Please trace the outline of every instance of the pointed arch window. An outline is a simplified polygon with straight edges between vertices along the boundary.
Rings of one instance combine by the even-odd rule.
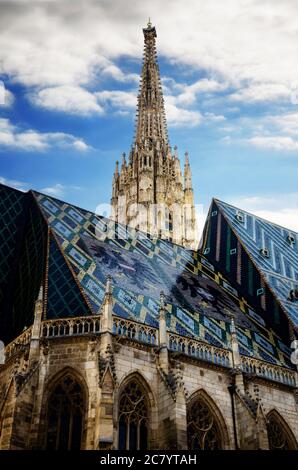
[[[81,448],[82,432],[83,428],[84,394],[81,386],[71,374],[66,374],[56,385],[49,397],[47,409],[47,449],[54,450],[73,450]]]
[[[293,450],[297,448],[295,444],[294,439],[291,435],[291,432],[287,429],[287,425],[281,421],[283,419],[279,417],[277,413],[273,411],[268,415],[267,420],[267,429],[269,445],[270,450]]]
[[[209,406],[205,402],[204,400],[199,397],[191,402],[191,403],[187,410],[187,427],[188,449],[191,450],[214,450],[223,448],[221,436],[217,421]]]
[[[136,380],[132,380],[124,389],[121,394],[119,404],[119,442],[118,446],[119,450],[144,450],[148,449],[148,400],[142,389],[142,388]]]

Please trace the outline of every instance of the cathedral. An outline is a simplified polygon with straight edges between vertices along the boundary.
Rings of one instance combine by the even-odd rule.
[[[156,52],[156,31],[150,22],[144,30],[144,55],[137,106],[136,132],[128,158],[124,154],[120,170],[117,162],[112,182],[111,217],[107,218],[33,190],[26,193],[0,184],[0,369],[0,450],[7,450],[162,450],[290,450],[298,448],[298,386],[296,337],[298,326],[298,234],[216,199],[212,200],[199,247],[189,158],[186,152],[183,175],[176,147],[172,152],[168,139],[165,113]]]

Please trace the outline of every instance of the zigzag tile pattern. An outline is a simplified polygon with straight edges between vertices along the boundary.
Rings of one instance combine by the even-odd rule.
[[[290,291],[298,287],[298,234],[285,228],[281,227],[221,201],[215,201],[228,219],[230,224],[238,235],[255,263],[266,279],[269,285],[295,325],[298,327],[298,301],[291,301],[289,298]],[[268,257],[263,256],[260,251],[264,248],[268,250]],[[239,212],[243,217],[243,221],[239,221],[235,215]],[[294,242],[289,244],[288,237],[290,234],[293,238]]]

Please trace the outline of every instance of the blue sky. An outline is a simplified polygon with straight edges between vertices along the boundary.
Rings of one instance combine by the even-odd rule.
[[[143,40],[142,29],[150,15],[157,30],[157,43],[160,69],[165,97],[170,143],[177,146],[183,164],[185,150],[189,152],[192,169],[196,203],[202,204],[205,214],[213,196],[298,231],[298,53],[298,4],[293,0],[256,2],[252,0],[194,1],[133,1],[128,4],[121,0],[51,1],[15,0],[8,2],[0,1],[0,78],[5,89],[0,95],[5,98],[0,105],[0,181],[23,190],[35,189],[91,210],[110,199],[112,177],[116,159],[120,159],[122,151],[128,152],[133,139],[135,106],[142,58]]]

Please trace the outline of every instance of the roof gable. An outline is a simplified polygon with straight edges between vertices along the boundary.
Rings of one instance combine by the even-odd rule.
[[[286,313],[293,326],[298,327],[298,302],[290,300],[289,295],[291,290],[297,288],[298,282],[298,234],[290,230],[272,223],[221,201],[215,200],[216,203],[224,215],[230,226],[237,236],[247,251],[256,267],[261,273],[278,301]],[[288,238],[290,234],[295,242],[291,243]]]

